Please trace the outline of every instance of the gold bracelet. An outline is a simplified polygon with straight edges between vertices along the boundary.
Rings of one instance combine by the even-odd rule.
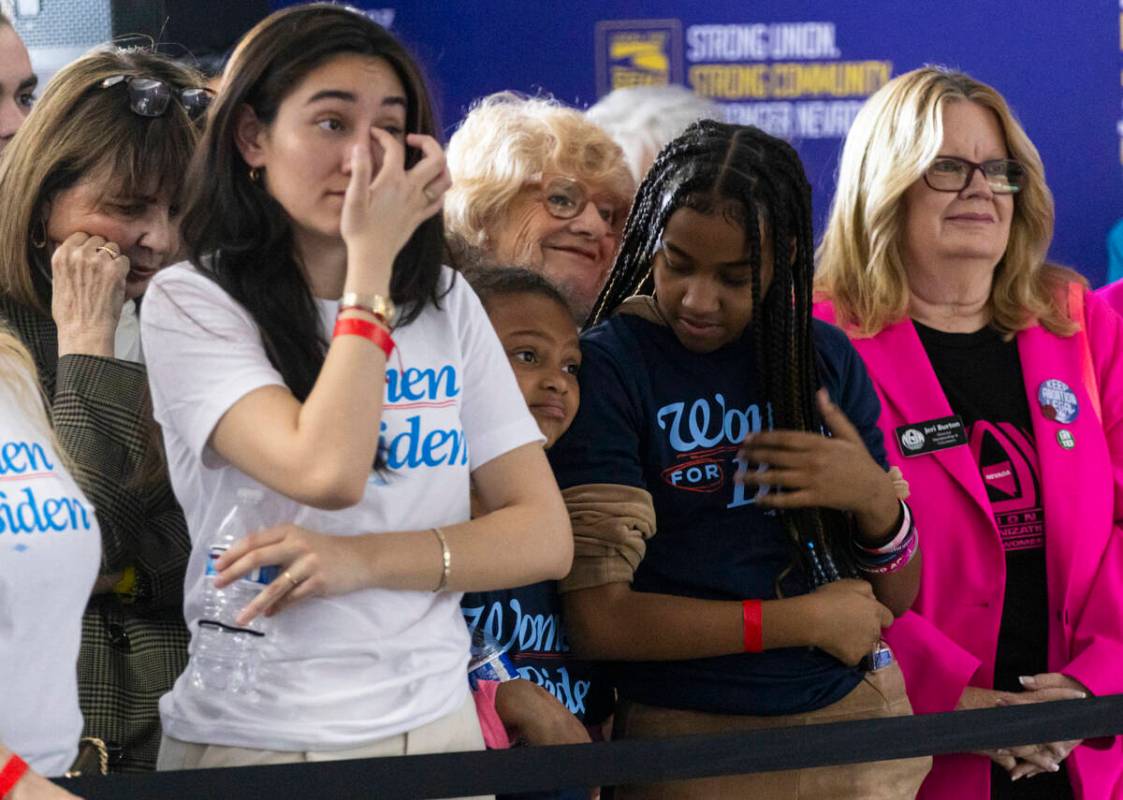
[[[431,529],[438,539],[441,546],[442,568],[442,573],[440,581],[433,591],[435,593],[440,592],[446,588],[450,574],[451,568],[451,553],[448,546],[446,538],[442,530],[438,526]]]

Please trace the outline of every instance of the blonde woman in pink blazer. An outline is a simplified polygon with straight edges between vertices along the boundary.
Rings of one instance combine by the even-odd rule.
[[[1123,499],[1123,367],[1113,356],[1123,343],[1123,323],[1076,273],[1045,262],[1055,217],[1038,152],[997,91],[959,72],[929,66],[897,77],[872,97],[855,120],[844,149],[830,222],[819,252],[817,315],[846,329],[863,358],[882,403],[881,422],[890,458],[911,484],[910,504],[924,521],[925,562],[918,599],[887,633],[905,675],[910,700],[917,714],[1123,693],[1123,532],[1117,522]],[[980,754],[939,756],[919,795],[923,798],[1114,798],[1123,796],[1123,747],[1117,738],[1080,742],[1055,742]]]

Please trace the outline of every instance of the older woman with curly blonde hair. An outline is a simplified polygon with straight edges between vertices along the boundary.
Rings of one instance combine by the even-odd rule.
[[[884,407],[880,424],[895,462],[910,483],[917,518],[934,521],[923,531],[925,560],[918,600],[888,631],[917,714],[1123,692],[1123,612],[1117,598],[1123,587],[1123,533],[1114,510],[1123,500],[1123,366],[1112,356],[1123,339],[1123,324],[1076,273],[1045,261],[1055,217],[1041,159],[1004,99],[993,88],[957,71],[928,66],[897,77],[868,100],[847,136],[829,225],[819,251],[817,315],[842,325],[863,357]],[[1123,749],[1118,738],[1085,742],[1057,742],[978,754],[939,756],[919,796],[925,798],[992,797],[1111,797],[1123,774]]]
[[[453,187],[445,198],[445,219],[452,259],[463,264],[500,263],[522,265],[544,274],[561,289],[580,320],[586,318],[607,276],[635,187],[622,151],[608,134],[577,111],[550,99],[523,97],[508,91],[485,97],[474,106],[449,142],[447,156]]]

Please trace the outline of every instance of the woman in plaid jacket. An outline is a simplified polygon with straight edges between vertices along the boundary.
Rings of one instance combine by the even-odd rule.
[[[0,314],[33,354],[61,444],[81,488],[95,507],[103,538],[101,572],[83,619],[78,685],[86,735],[100,738],[109,746],[110,768],[126,772],[153,768],[160,737],[157,703],[185,666],[188,636],[181,610],[185,566],[190,548],[186,525],[162,466],[139,346],[138,305],[150,277],[174,258],[179,248],[176,202],[182,175],[198,135],[196,120],[209,101],[198,75],[160,56],[140,50],[102,49],[78,60],[57,73],[0,162]]]

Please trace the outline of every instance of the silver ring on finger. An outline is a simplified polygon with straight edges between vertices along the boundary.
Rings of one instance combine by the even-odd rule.
[[[303,582],[303,578],[300,579],[294,578],[290,572],[286,570],[283,575],[290,583],[294,589],[299,586]]]

